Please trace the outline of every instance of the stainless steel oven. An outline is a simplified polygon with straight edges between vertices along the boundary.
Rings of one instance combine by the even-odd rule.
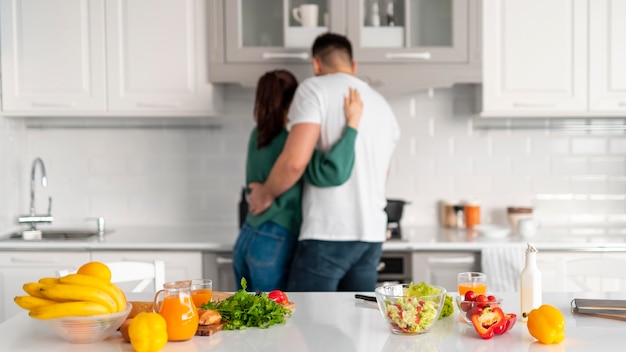
[[[390,283],[408,283],[412,281],[412,252],[390,251],[383,251],[377,270],[378,270],[378,276],[377,280],[379,285]]]

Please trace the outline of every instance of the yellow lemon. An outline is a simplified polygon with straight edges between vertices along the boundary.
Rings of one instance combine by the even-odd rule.
[[[111,272],[109,268],[106,264],[100,262],[95,261],[89,262],[83,265],[77,270],[77,274],[81,274],[93,276],[101,278],[110,281],[112,276]]]

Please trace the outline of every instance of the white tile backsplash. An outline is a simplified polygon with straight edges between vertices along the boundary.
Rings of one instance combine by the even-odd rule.
[[[524,129],[521,119],[498,119],[487,121],[502,127],[495,129],[480,128],[486,122],[476,114],[477,85],[463,85],[447,89],[421,91],[389,99],[400,124],[402,135],[391,167],[387,193],[389,197],[408,200],[403,219],[405,225],[434,225],[438,223],[438,203],[444,199],[470,199],[480,201],[482,221],[506,224],[506,207],[513,205],[533,206],[545,225],[613,222],[626,225],[626,138],[622,129],[588,131],[561,129],[568,125],[623,125],[623,119],[533,119],[534,129]],[[229,84],[225,91],[225,115],[211,123],[191,128],[168,127],[166,122],[162,128],[142,128],[140,123],[132,128],[26,128],[25,120],[0,118],[0,160],[4,161],[0,175],[0,226],[5,227],[15,222],[16,216],[27,211],[30,169],[33,158],[42,156],[50,179],[48,188],[37,187],[37,210],[46,210],[48,195],[53,198],[53,214],[57,223],[84,222],[88,216],[104,216],[110,226],[198,224],[218,222],[236,224],[239,192],[245,181],[245,159],[249,134],[253,124],[252,114],[254,90]]]

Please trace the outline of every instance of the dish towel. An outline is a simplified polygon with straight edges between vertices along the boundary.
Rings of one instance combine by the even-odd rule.
[[[489,292],[519,292],[520,288],[520,274],[523,268],[525,260],[525,246],[495,246],[483,248],[481,252],[481,262],[482,270],[487,276],[487,284]]]

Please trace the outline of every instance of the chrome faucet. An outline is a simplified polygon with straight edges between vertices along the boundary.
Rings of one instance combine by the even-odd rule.
[[[30,216],[36,216],[35,207],[35,174],[37,165],[40,165],[41,169],[41,184],[43,187],[47,187],[47,178],[44,164],[41,158],[36,158],[33,162],[31,170],[30,198]]]
[[[23,216],[18,218],[18,223],[29,223],[31,227],[31,230],[36,230],[35,223],[50,223],[53,221],[53,217],[51,215],[51,197],[48,198],[48,213],[45,215],[37,215],[35,209],[35,185],[36,187],[35,174],[37,165],[40,165],[42,175],[41,178],[41,183],[43,187],[47,187],[47,178],[44,164],[41,158],[37,157],[33,162],[31,170],[30,197],[30,211],[28,216]]]

